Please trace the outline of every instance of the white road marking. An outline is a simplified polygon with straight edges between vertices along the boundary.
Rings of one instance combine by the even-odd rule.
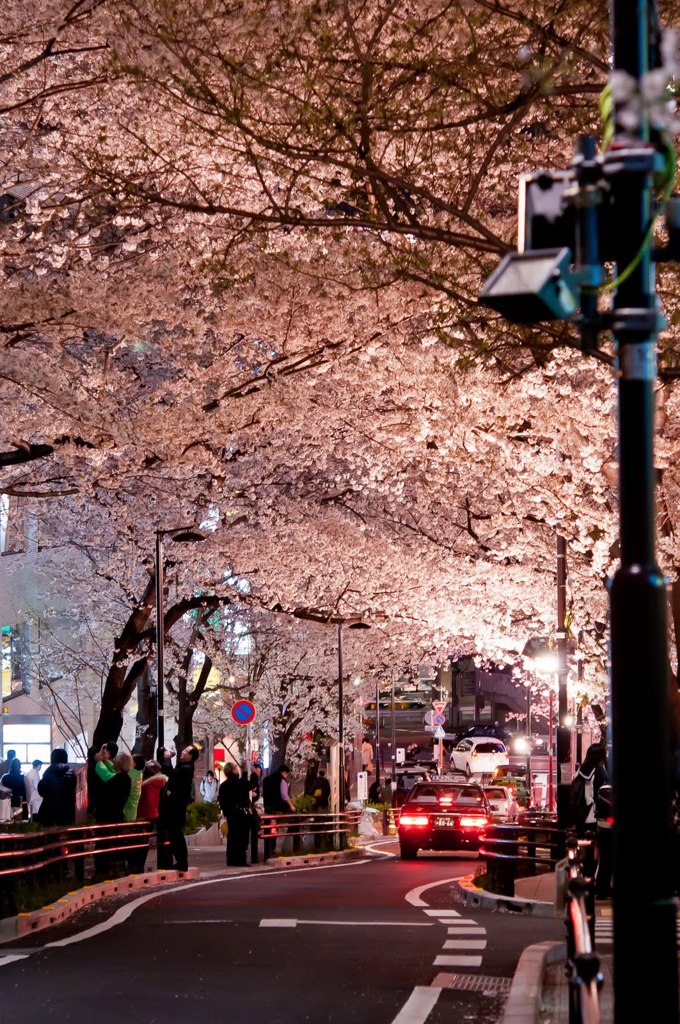
[[[434,961],[434,966],[451,967],[473,967],[482,965],[482,956],[454,955],[438,955]]]
[[[448,934],[458,936],[462,935],[477,936],[486,935],[486,930],[484,927],[476,926],[450,926],[447,930]]]
[[[438,999],[441,989],[423,986],[416,986],[408,1000],[394,1019],[392,1024],[424,1024]]]
[[[454,940],[446,940],[443,945],[443,949],[448,950],[482,950],[486,948],[487,944],[487,939],[480,940],[456,939]]]
[[[394,852],[389,852],[376,848],[376,845],[380,845],[393,844],[395,840],[392,838],[380,841],[376,844],[372,844],[363,846],[362,849],[385,857],[394,858],[396,856]]]
[[[433,887],[434,887],[454,882],[466,876],[462,875],[444,879],[416,887],[407,892],[404,899],[412,905],[420,907],[427,907],[428,905],[422,898],[422,893]]]
[[[459,918],[461,917],[460,913],[451,909],[428,909],[424,911],[426,915],[430,916],[439,917],[447,920],[452,917]]]
[[[258,877],[278,877],[292,873],[352,867],[372,863],[366,859],[362,859],[307,867],[289,868],[274,872],[270,870],[253,872],[247,875],[236,875],[208,879],[190,883],[179,884],[159,891],[146,893],[120,908],[107,920],[73,936],[45,944],[40,950],[63,947],[95,937],[126,921],[136,909],[151,900],[179,891],[185,892],[194,888],[227,883],[237,880],[247,880]],[[11,957],[0,961],[0,968],[12,962]],[[35,951],[31,950],[24,955],[29,956]]]
[[[261,919],[259,927],[295,927],[299,925],[352,926],[364,927],[368,926],[389,927],[395,926],[400,927],[432,927],[435,922],[388,921],[340,920],[300,919]]]
[[[32,949],[30,953],[26,953],[9,955],[0,959],[0,967],[7,965],[14,962],[19,961],[26,958],[31,955],[33,951]]]

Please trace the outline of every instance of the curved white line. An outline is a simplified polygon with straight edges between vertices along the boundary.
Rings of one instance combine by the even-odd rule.
[[[421,894],[430,888],[455,881],[466,876],[464,874],[462,875],[444,879],[426,884],[412,889],[406,893],[404,899],[412,905],[418,907],[426,907],[430,905],[427,902],[421,899]]]
[[[394,852],[387,852],[376,848],[376,844],[371,844],[363,847],[364,850],[367,850],[378,855],[380,855],[392,858],[396,856]],[[393,843],[395,839],[384,839],[381,841],[384,846],[387,843]]]
[[[29,956],[33,953],[51,948],[64,947],[96,936],[122,923],[129,918],[136,909],[153,899],[161,897],[169,892],[184,891],[198,887],[258,877],[276,877],[280,874],[298,873],[303,871],[322,870],[334,868],[343,868],[370,863],[367,858],[343,862],[287,869],[275,872],[271,870],[254,872],[247,875],[236,875],[214,878],[181,885],[177,885],[154,892],[146,893],[115,911],[110,918],[84,931],[60,940],[47,943],[38,950],[27,949],[25,953],[0,960],[0,968],[21,958]]]

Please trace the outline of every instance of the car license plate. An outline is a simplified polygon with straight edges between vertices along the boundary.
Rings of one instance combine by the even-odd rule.
[[[435,827],[455,827],[455,819],[451,817],[435,817]]]

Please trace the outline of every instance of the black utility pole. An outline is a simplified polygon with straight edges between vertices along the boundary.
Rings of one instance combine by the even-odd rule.
[[[568,675],[567,652],[567,633],[566,616],[567,612],[566,591],[566,539],[558,534],[557,539],[557,614],[558,621],[556,634],[557,648],[558,709],[557,742],[557,825],[565,829],[569,823],[569,809],[571,764],[571,730],[567,724],[568,712],[568,696],[567,681]]]
[[[648,228],[652,212],[652,176],[654,152],[648,141],[649,129],[643,114],[637,132],[624,132],[618,123],[608,158],[623,168],[612,176],[616,211],[625,211],[625,228],[617,233],[615,258],[618,275],[634,267],[615,289],[613,326],[618,362],[620,530],[621,562],[610,587],[611,628],[614,830],[614,979],[616,1024],[631,1020],[631,1008],[639,1005],[642,979],[653,979],[655,1020],[678,1021],[678,978],[671,854],[668,673],[665,582],[655,558],[655,512],[653,448],[657,318],[654,273]],[[652,0],[612,0],[613,65],[639,81],[650,68],[650,26],[654,12]],[[643,772],[636,754],[641,713],[644,717],[647,758]],[[638,814],[645,806],[644,825]]]
[[[339,775],[338,808],[339,812],[343,813],[345,809],[345,768],[344,745],[344,712],[343,665],[343,633],[342,622],[338,622],[337,636],[338,674],[338,771]]]

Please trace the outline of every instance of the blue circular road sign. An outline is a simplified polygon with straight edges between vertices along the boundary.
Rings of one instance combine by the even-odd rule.
[[[254,705],[249,701],[244,699],[236,702],[232,707],[231,714],[234,721],[239,724],[248,724],[254,719],[256,712]]]

